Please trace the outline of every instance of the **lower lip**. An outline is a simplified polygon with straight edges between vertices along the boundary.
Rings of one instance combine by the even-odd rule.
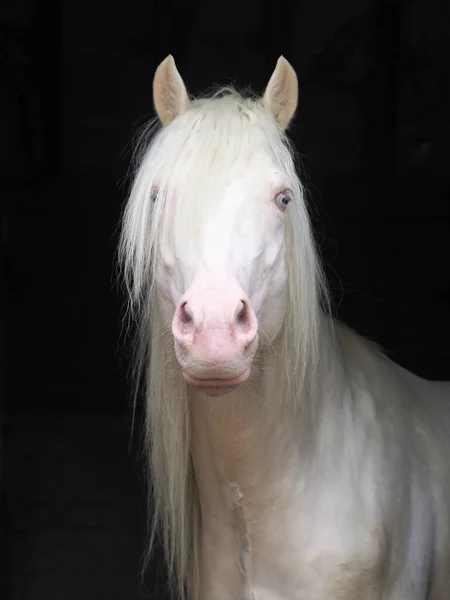
[[[226,394],[232,391],[242,383],[246,381],[250,374],[251,370],[250,367],[243,373],[235,378],[227,379],[212,378],[210,379],[201,379],[191,376],[190,374],[183,370],[183,376],[187,382],[198,390],[203,392],[211,396],[218,396]]]

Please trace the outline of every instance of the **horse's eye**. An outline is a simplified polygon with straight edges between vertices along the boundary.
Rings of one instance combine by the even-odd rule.
[[[156,201],[158,193],[158,188],[155,186],[152,187],[152,188],[150,197],[153,204]]]
[[[275,201],[276,204],[279,209],[283,211],[286,210],[287,207],[289,203],[292,199],[292,197],[290,193],[286,191],[284,191],[276,196]]]

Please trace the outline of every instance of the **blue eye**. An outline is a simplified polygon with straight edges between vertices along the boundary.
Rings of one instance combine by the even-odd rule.
[[[276,196],[275,201],[276,204],[278,208],[282,211],[286,210],[287,207],[289,203],[292,199],[292,197],[290,193],[286,191],[284,191]]]

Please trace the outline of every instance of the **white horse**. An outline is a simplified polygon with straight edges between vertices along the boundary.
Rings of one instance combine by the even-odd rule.
[[[378,348],[333,320],[327,307],[326,292],[301,187],[285,132],[297,107],[297,74],[281,56],[262,98],[245,98],[232,89],[224,89],[207,98],[191,100],[171,55],[160,64],[154,76],[154,101],[159,123],[150,143],[145,141],[124,217],[120,253],[134,318],[140,323],[136,370],[146,374],[148,452],[154,505],[152,539],[160,531],[176,592],[193,600],[448,600],[450,596],[450,384],[425,381],[391,362]]]

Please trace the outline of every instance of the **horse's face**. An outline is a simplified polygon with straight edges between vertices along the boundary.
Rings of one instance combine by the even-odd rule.
[[[172,323],[172,331],[176,355],[184,377],[192,386],[211,395],[220,395],[232,390],[249,377],[260,333],[268,343],[275,338],[283,322],[286,301],[285,218],[288,205],[293,196],[292,181],[275,163],[268,150],[263,149],[254,153],[241,169],[233,170],[233,176],[226,183],[196,230],[196,239],[181,242],[171,215],[177,212],[177,204],[183,202],[183,175],[177,181],[174,192],[166,200],[164,208],[165,227],[161,229],[161,237],[158,241],[159,257],[156,262],[156,285],[161,299],[164,318]],[[155,87],[158,83],[158,72],[155,78]]]
[[[293,194],[284,175],[272,166],[265,156],[255,156],[244,173],[228,185],[198,232],[196,244],[175,242],[173,229],[169,224],[161,241],[161,260],[157,260],[156,283],[164,301],[165,319],[171,319],[176,354],[186,379],[193,385],[224,391],[248,378],[258,342],[258,330],[268,342],[274,339],[283,321],[285,302],[286,271],[285,264],[285,212]],[[173,202],[183,202],[182,192]],[[164,209],[171,213],[171,200]]]

